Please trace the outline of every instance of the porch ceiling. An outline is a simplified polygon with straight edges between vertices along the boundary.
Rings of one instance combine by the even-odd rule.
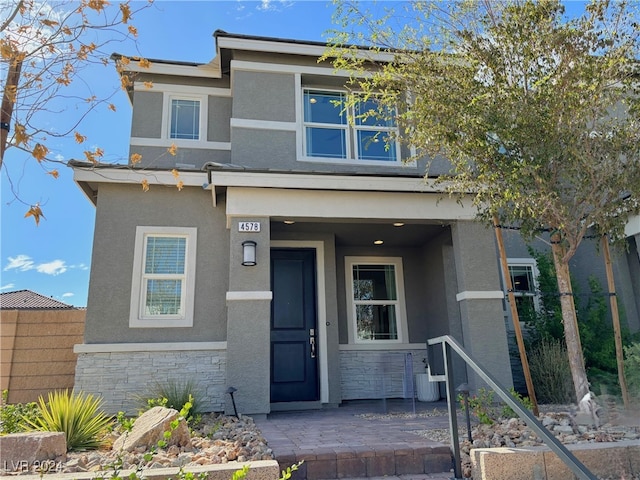
[[[295,234],[331,234],[335,235],[337,246],[374,246],[374,241],[383,240],[383,247],[414,247],[423,245],[436,236],[441,234],[448,225],[444,224],[430,224],[406,223],[402,226],[397,227],[387,221],[378,223],[360,223],[356,220],[340,222],[297,221],[293,224],[285,224],[283,219],[273,219],[271,226],[272,236],[280,233]]]

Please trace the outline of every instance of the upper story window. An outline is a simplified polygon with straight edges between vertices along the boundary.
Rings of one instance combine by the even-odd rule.
[[[171,98],[170,129],[169,137],[173,139],[180,139],[199,140],[200,136],[200,101],[192,99]]]
[[[354,343],[390,342],[399,343],[406,342],[406,320],[402,273],[402,263],[400,258],[366,257],[346,257],[346,263],[350,324],[351,336]]]
[[[364,162],[399,162],[399,145],[389,137],[397,130],[392,115],[385,115],[383,119],[373,115],[366,115],[367,112],[374,112],[379,109],[374,100],[363,100],[345,111],[344,104],[346,93],[337,91],[305,89],[303,94],[304,112],[304,149],[306,157],[315,157],[327,159]]]
[[[193,326],[193,294],[195,282],[195,262],[196,228],[148,227],[138,227],[136,231],[136,242],[134,252],[134,266],[133,273],[130,323],[130,327],[174,327]]]
[[[207,96],[198,94],[177,92],[164,92],[163,104],[162,137],[167,142],[174,143],[178,146],[193,147],[206,143],[207,122],[208,108]]]

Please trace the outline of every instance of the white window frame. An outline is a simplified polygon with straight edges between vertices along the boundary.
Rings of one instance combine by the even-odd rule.
[[[134,250],[134,263],[133,267],[129,325],[132,328],[193,327],[197,234],[197,227],[171,227],[137,226],[136,230]],[[181,305],[184,307],[180,315],[145,315],[144,310],[146,289],[144,272],[146,241],[149,236],[166,237],[178,237],[186,239],[185,262],[185,271],[183,276]]]
[[[389,147],[395,149],[396,161],[363,159],[359,159],[359,144],[357,136],[359,131],[383,131],[395,135],[398,131],[398,126],[392,127],[358,125],[355,116],[354,107],[349,107],[347,114],[347,124],[326,124],[315,122],[306,122],[304,114],[305,110],[305,92],[312,92],[336,94],[347,96],[347,91],[338,89],[309,86],[304,86],[299,90],[301,110],[300,122],[301,126],[300,132],[302,149],[301,158],[305,161],[343,164],[352,165],[399,166],[403,166],[400,142],[393,140]],[[338,158],[307,155],[307,127],[315,127],[320,128],[328,128],[345,131],[345,142],[346,158]]]
[[[541,308],[541,302],[539,293],[539,287],[538,283],[539,271],[537,267],[537,264],[534,258],[508,258],[507,262],[510,278],[511,276],[511,271],[508,267],[527,267],[531,268],[532,278],[532,286],[535,293],[528,293],[521,291],[515,291],[515,285],[512,284],[514,297],[532,297],[533,299],[534,311],[539,312]]]
[[[174,92],[163,92],[163,106],[162,129],[162,139],[179,147],[192,147],[196,145],[207,144],[208,95],[189,94]],[[195,101],[199,102],[199,139],[183,139],[171,137],[171,124],[172,100],[180,100]]]
[[[408,332],[405,297],[404,285],[403,262],[401,257],[351,256],[345,257],[345,270],[349,343],[373,346],[379,346],[383,349],[390,344],[408,344]],[[354,300],[353,277],[353,265],[393,265],[396,277],[397,299],[393,302],[396,306],[396,326],[398,334],[398,339],[380,339],[374,340],[358,339],[357,332],[356,303]],[[390,303],[390,300],[383,303]]]

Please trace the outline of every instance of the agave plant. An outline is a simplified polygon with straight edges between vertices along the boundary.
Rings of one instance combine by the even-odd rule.
[[[34,420],[23,417],[27,429],[40,431],[61,432],[65,433],[68,450],[81,450],[98,448],[103,444],[102,435],[113,422],[113,418],[105,414],[101,409],[102,403],[101,399],[89,394],[65,390],[49,392],[47,403],[41,395],[37,401],[42,415]]]

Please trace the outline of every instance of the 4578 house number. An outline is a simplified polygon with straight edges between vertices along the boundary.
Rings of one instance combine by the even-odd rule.
[[[261,226],[260,222],[252,222],[242,221],[240,222],[239,223],[239,232],[260,232]]]

